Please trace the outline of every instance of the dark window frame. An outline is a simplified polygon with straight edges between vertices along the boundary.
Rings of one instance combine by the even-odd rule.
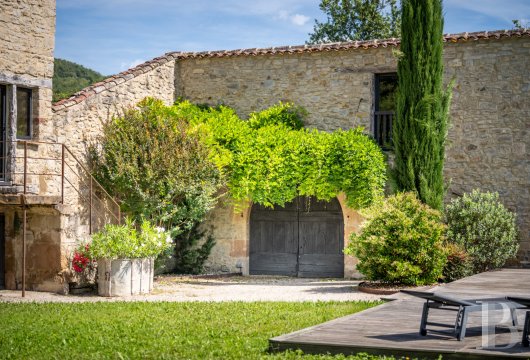
[[[374,106],[373,129],[373,136],[377,143],[381,146],[383,150],[390,150],[393,148],[392,143],[392,123],[395,115],[395,111],[380,111],[379,108],[381,97],[381,80],[388,79],[395,80],[397,84],[398,77],[397,73],[393,72],[391,73],[379,73],[375,74],[375,81],[374,79],[375,87]]]
[[[16,134],[16,139],[26,140],[30,140],[32,138],[33,130],[33,89],[29,88],[19,87],[17,85],[16,91],[26,92],[28,95],[27,113],[28,115],[26,119],[27,133],[26,135],[18,135],[18,112],[17,115],[16,123],[17,127]],[[18,111],[18,100],[16,105]]]

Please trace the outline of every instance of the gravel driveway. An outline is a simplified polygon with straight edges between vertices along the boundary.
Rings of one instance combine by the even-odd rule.
[[[381,296],[362,293],[358,291],[357,286],[360,281],[340,279],[306,279],[282,277],[256,276],[244,277],[240,276],[228,277],[160,276],[156,278],[152,294],[115,298],[106,298],[95,295],[62,295],[40,292],[26,292],[26,298],[22,299],[19,291],[4,290],[0,291],[0,302],[34,301],[45,302],[122,301],[253,301],[344,301],[367,300],[378,300]]]

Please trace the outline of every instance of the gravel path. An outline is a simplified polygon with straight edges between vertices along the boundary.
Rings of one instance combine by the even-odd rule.
[[[156,278],[152,294],[115,298],[107,298],[94,295],[63,295],[41,292],[26,292],[26,298],[21,298],[21,291],[0,290],[0,302],[75,302],[116,301],[216,301],[288,301],[292,302],[305,301],[338,301],[379,300],[380,296],[363,293],[358,291],[357,286],[360,281],[337,279],[307,279],[263,276],[216,278],[181,276],[164,276]]]

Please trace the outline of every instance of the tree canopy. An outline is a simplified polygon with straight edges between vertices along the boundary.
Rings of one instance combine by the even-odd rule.
[[[321,0],[319,7],[327,16],[327,22],[321,22],[315,19],[314,31],[307,42],[309,44],[347,41],[379,39],[385,38],[400,37],[400,30],[401,12],[395,0]]]

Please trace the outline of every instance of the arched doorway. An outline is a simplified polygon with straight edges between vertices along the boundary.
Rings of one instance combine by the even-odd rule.
[[[344,257],[343,253],[344,225],[343,216],[340,204],[336,198],[328,202],[319,201],[311,197],[299,197],[283,207],[276,206],[272,209],[259,205],[254,205],[251,210],[250,219],[250,228],[249,269],[250,274],[299,276],[300,277],[344,277]]]

